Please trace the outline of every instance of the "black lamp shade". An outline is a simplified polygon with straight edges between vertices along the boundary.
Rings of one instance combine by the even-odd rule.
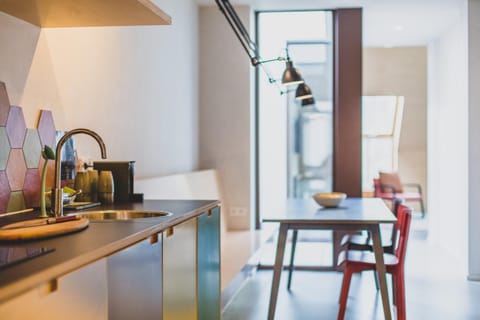
[[[304,83],[300,83],[302,84],[299,84],[296,90],[295,98],[299,100],[301,100],[308,99],[313,97],[310,87],[306,84]]]
[[[297,69],[293,66],[293,62],[291,60],[287,60],[286,63],[286,68],[282,76],[282,84],[289,86],[290,85],[298,84],[303,83],[303,80],[300,74]]]
[[[310,98],[309,98],[301,100],[301,106],[303,107],[307,106],[312,105],[315,103],[315,99],[312,97]]]

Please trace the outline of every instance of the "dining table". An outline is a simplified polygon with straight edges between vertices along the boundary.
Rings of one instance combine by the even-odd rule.
[[[380,224],[396,223],[396,218],[382,200],[378,198],[347,198],[337,207],[332,208],[319,206],[313,199],[291,198],[279,204],[271,212],[269,216],[264,216],[262,221],[268,223],[279,223],[278,239],[273,270],[273,275],[268,315],[268,320],[274,320],[285,250],[289,230],[328,230],[353,232],[363,230],[368,231],[371,235],[381,296],[385,319],[388,320],[392,319],[386,280],[386,267],[384,263],[380,229]]]

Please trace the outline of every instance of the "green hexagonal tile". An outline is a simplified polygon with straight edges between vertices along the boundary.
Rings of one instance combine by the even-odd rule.
[[[38,132],[38,130],[34,129],[27,129],[27,134],[23,146],[23,151],[27,167],[28,168],[38,168],[40,156],[41,156],[41,144]]]
[[[0,170],[5,170],[7,163],[10,151],[10,146],[7,134],[6,129],[5,127],[0,127]]]
[[[23,193],[22,191],[15,191],[10,194],[10,196],[7,208],[7,212],[9,212],[21,210],[26,208]]]

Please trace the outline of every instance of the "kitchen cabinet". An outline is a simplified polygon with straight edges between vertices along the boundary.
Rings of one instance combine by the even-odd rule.
[[[106,258],[98,261],[66,275],[50,281],[36,288],[30,290],[0,305],[0,318],[12,320],[37,319],[62,320],[67,319],[71,320],[98,319],[108,319],[106,268]]]
[[[220,319],[220,296],[221,292],[220,279],[220,208],[216,207],[208,212],[203,214],[198,217],[197,249],[198,254],[197,258],[198,296],[198,320],[213,320]]]
[[[74,0],[2,0],[0,3],[0,10],[8,14],[35,25],[48,28],[55,27],[75,27],[98,26],[117,26],[140,25],[167,25],[171,24],[171,17],[158,7],[150,0],[84,0],[80,1]]]
[[[108,309],[108,313],[109,319],[121,320],[142,319],[161,319],[162,311],[162,239],[161,235],[154,235],[149,238],[112,255],[107,258]]]
[[[170,216],[155,221],[146,219],[138,222],[91,222],[88,228],[81,232],[62,237],[47,239],[42,244],[56,249],[42,260],[38,258],[23,262],[19,269],[11,267],[0,270],[0,281],[7,285],[0,286],[0,302],[0,319],[90,319],[117,319],[213,320],[220,319],[220,208],[217,202],[192,200],[179,202],[167,201],[138,204],[144,210],[166,210],[174,213]],[[19,279],[13,283],[5,281],[15,276]],[[41,269],[46,263],[49,267]],[[24,269],[37,270],[32,272]]]
[[[163,320],[195,320],[197,319],[196,264],[196,253],[197,219],[195,218],[169,228],[163,233]]]

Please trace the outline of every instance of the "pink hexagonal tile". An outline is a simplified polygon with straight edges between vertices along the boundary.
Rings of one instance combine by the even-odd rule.
[[[46,187],[47,190],[53,188],[54,182],[55,162],[51,160],[48,161],[47,168]],[[44,160],[43,157],[40,158],[39,169],[38,171],[40,178],[42,173],[45,160]]]
[[[38,207],[40,198],[40,191],[41,179],[39,174],[38,169],[28,169],[25,177],[25,181],[23,189],[23,192],[25,200],[25,204],[28,208],[33,207]]]
[[[1,82],[0,83],[0,126],[5,126],[7,121],[8,115],[10,108],[10,104],[7,93],[5,83]]]
[[[41,150],[42,150],[38,133],[38,129],[27,129],[25,140],[23,146],[23,150],[27,168],[38,168],[39,161],[41,154]]]
[[[6,173],[5,171],[0,171],[0,213],[5,213],[7,210],[8,202],[10,195],[10,189]]]
[[[42,149],[44,145],[47,145],[53,149],[55,149],[56,143],[56,131],[52,112],[48,110],[41,110],[40,115],[37,126],[39,134],[42,147]]]
[[[26,165],[22,149],[11,149],[11,150],[7,164],[6,172],[10,187],[11,191],[17,191],[22,190],[24,184],[26,171],[27,171]]]
[[[10,145],[13,148],[22,148],[26,132],[26,127],[25,120],[22,109],[17,106],[11,106],[10,109],[6,125],[8,137],[9,137]]]

